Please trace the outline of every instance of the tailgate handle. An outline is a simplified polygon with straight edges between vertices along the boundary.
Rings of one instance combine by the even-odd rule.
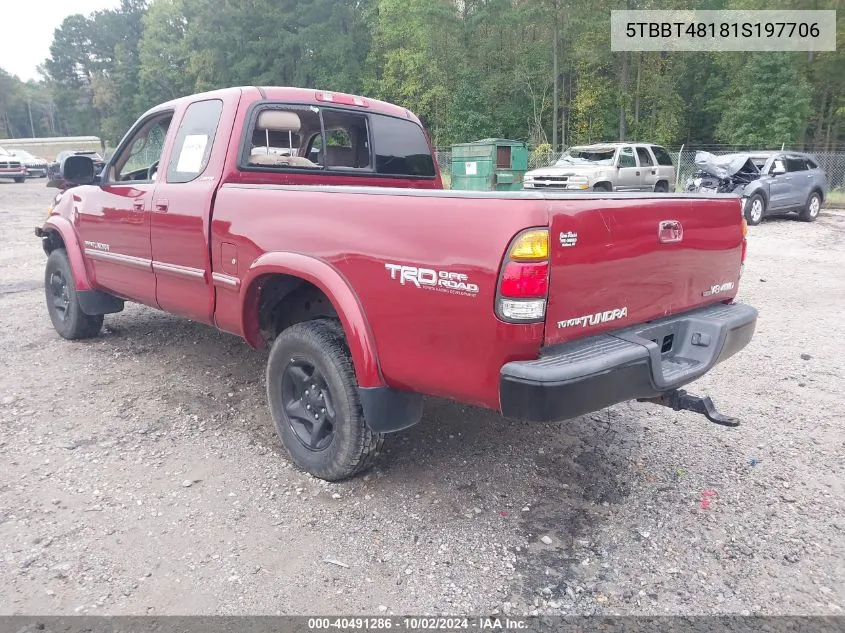
[[[683,238],[683,228],[681,223],[676,220],[664,220],[659,222],[658,237],[660,243],[674,243],[681,242]]]

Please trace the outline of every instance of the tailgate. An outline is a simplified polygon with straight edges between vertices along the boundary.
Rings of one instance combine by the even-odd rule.
[[[743,233],[740,199],[733,196],[705,198],[665,196],[652,197],[627,197],[568,199],[549,198],[551,262],[549,293],[544,343],[550,345],[625,327],[733,298],[736,294],[741,266]]]

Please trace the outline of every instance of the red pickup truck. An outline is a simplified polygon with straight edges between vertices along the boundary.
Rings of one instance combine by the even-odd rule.
[[[735,423],[714,410],[711,402],[677,389],[744,347],[753,335],[757,313],[753,307],[733,303],[745,254],[745,229],[739,198],[727,196],[444,191],[427,135],[416,117],[404,108],[363,97],[305,89],[241,87],[181,98],[150,109],[129,131],[99,177],[87,157],[71,156],[61,165],[58,194],[45,223],[36,230],[48,255],[45,278],[47,308],[56,331],[68,340],[96,336],[106,314],[120,311],[128,299],[232,332],[256,348],[270,346],[266,383],[270,410],[281,439],[296,465],[318,477],[336,481],[362,470],[377,453],[384,435],[420,421],[424,393],[498,410],[507,416],[538,421],[560,420],[634,398],[702,412],[716,422]]]

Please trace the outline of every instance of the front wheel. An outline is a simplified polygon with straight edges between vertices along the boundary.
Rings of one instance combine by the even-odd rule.
[[[21,183],[25,182],[25,177],[14,177],[14,179],[13,179],[15,183]]]
[[[761,222],[765,212],[765,201],[760,194],[754,194],[746,201],[745,213],[745,217],[749,225],[757,225]]]
[[[329,319],[318,319],[292,325],[281,332],[274,342],[269,355],[266,376],[269,406],[278,433],[293,462],[308,473],[325,480],[336,481],[348,478],[369,467],[383,444],[383,435],[371,431],[365,422],[350,354],[340,327]]]
[[[809,222],[815,221],[819,215],[821,207],[821,195],[817,192],[812,192],[810,195],[804,208],[799,215],[799,217],[802,221]]]
[[[104,319],[103,315],[87,315],[82,311],[79,301],[66,251],[62,249],[55,249],[49,255],[45,271],[45,294],[48,312],[53,325],[61,337],[71,340],[95,337],[99,333]]]

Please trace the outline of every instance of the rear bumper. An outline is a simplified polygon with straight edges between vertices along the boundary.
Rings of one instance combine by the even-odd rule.
[[[705,308],[578,341],[543,349],[538,360],[509,362],[502,367],[500,378],[500,400],[502,412],[507,417],[538,421],[552,421],[570,418],[621,402],[638,398],[651,398],[691,382],[747,345],[753,335],[757,317],[756,308],[742,304],[719,304]]]

